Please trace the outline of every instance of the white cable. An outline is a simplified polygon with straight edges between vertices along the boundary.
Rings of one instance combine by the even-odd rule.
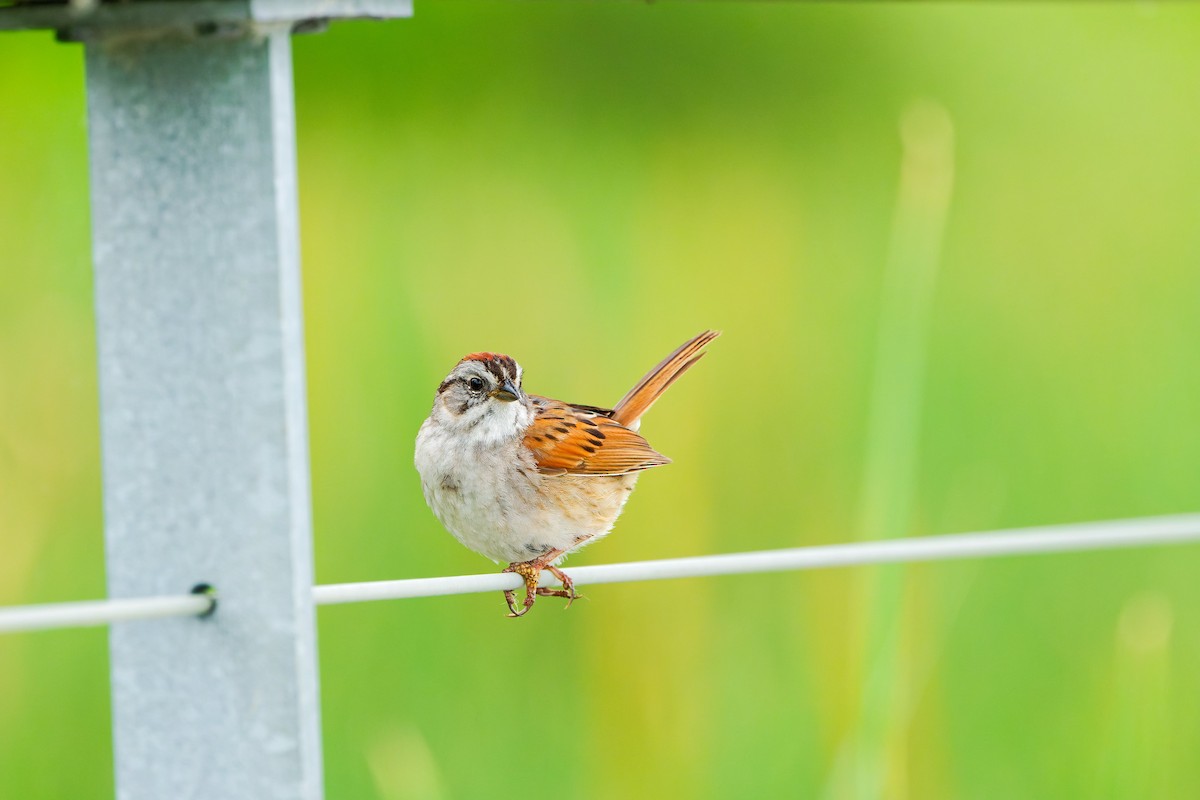
[[[179,616],[201,616],[213,611],[215,599],[202,593],[185,595],[75,602],[22,606],[0,609],[0,633],[40,630],[57,628],[97,626],[123,621],[152,619]]]
[[[1173,544],[1200,541],[1200,514],[1184,515],[854,543],[570,568],[567,573],[580,585],[811,569],[858,565],[971,558]],[[215,597],[204,594],[181,595],[0,608],[0,633],[98,625],[133,620],[181,616],[203,616],[215,609]],[[523,581],[514,574],[487,574],[315,586],[314,603],[320,605],[496,591],[519,588]],[[541,585],[558,585],[551,575],[543,572]]]
[[[844,544],[569,568],[566,572],[580,586],[596,584],[795,570],[855,565],[940,560],[1144,546],[1200,541],[1200,514],[1185,515],[1040,527]],[[517,575],[497,573],[448,577],[315,586],[314,601],[318,605],[484,592],[519,588],[523,582]],[[540,584],[545,586],[559,585],[553,577],[543,572]]]

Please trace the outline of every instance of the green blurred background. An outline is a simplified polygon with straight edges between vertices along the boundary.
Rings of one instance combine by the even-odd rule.
[[[675,464],[646,475],[614,535],[571,562],[596,563],[1196,510],[1200,455],[1200,8],[1186,4],[657,4],[421,2],[410,21],[343,24],[295,43],[317,580],[331,582],[467,573],[494,568],[445,534],[422,503],[411,444],[438,382],[462,353],[486,348],[516,355],[530,390],[580,402],[610,403],[675,344],[706,326],[725,330],[708,358],[658,405],[642,430]],[[1189,547],[597,587],[566,614],[550,599],[519,623],[504,619],[501,597],[484,595],[334,607],[319,613],[327,791],[330,798],[636,797],[1173,798],[1200,797],[1200,548]],[[100,597],[104,583],[81,49],[31,32],[0,36],[0,605]],[[105,632],[83,630],[0,637],[0,798],[112,798]]]

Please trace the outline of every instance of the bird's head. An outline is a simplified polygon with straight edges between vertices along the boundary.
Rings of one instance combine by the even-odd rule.
[[[506,355],[487,352],[469,354],[461,360],[439,386],[434,405],[434,413],[440,424],[465,431],[477,432],[480,438],[486,439],[526,428],[534,415],[529,400],[521,388],[522,370],[515,360]]]

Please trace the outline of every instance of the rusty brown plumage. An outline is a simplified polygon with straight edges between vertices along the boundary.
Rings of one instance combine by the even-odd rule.
[[[632,428],[674,381],[704,355],[704,347],[720,334],[714,331],[705,331],[684,343],[642,378],[611,410],[588,406],[580,406],[531,395],[536,413],[533,423],[525,433],[524,444],[533,453],[539,469],[543,474],[621,475],[670,463],[670,459],[657,452]]]
[[[657,452],[638,434],[607,416],[602,410],[583,408],[542,397],[530,395],[538,414],[525,434],[524,444],[533,454],[540,471],[545,474],[620,475],[668,463],[669,459]]]

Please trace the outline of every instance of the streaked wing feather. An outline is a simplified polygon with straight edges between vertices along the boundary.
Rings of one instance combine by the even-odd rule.
[[[539,469],[543,474],[619,475],[669,463],[669,459],[657,452],[638,434],[609,418],[606,409],[568,404],[538,396],[530,395],[537,413],[533,423],[525,433],[524,444],[533,453]]]

